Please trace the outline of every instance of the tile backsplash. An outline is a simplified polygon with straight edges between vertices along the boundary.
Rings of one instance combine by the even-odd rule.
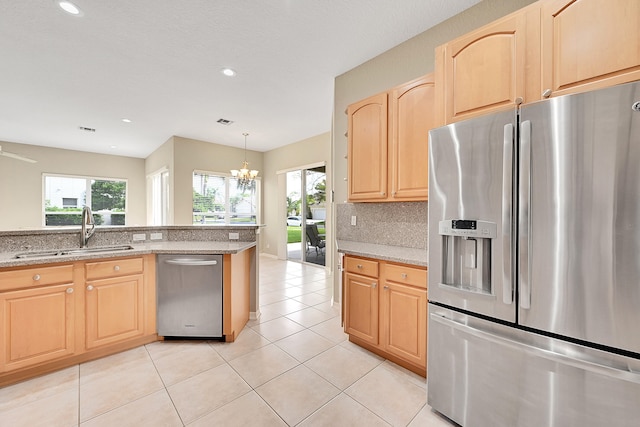
[[[422,249],[427,247],[428,220],[427,211],[428,202],[395,202],[391,203],[345,203],[336,205],[336,235],[338,240],[344,240],[414,248]],[[351,225],[352,216],[356,216],[356,225]]]

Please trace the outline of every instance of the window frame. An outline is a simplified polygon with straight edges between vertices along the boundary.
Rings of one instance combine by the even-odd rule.
[[[191,205],[192,225],[201,225],[201,223],[195,221],[195,217],[197,214],[192,207],[194,202],[193,195],[194,189],[192,184],[196,174],[210,176],[224,179],[225,189],[225,200],[224,223],[218,223],[218,225],[223,225],[227,226],[232,225],[244,224],[244,223],[231,222],[232,214],[231,210],[230,195],[231,180],[236,178],[227,172],[225,173],[204,170],[194,169],[191,175],[192,189]],[[256,176],[255,180],[256,184],[255,189],[255,222],[251,222],[245,223],[251,225],[256,225],[260,224],[261,216],[261,178]],[[254,216],[251,212],[249,216]]]
[[[126,227],[128,219],[129,197],[129,181],[127,178],[105,177],[85,175],[62,174],[58,173],[42,172],[42,199],[41,210],[42,226],[45,228],[76,227],[72,225],[47,225],[47,221],[46,217],[47,213],[46,207],[47,199],[47,177],[58,178],[81,179],[85,180],[85,188],[84,192],[85,196],[85,204],[90,207],[92,203],[91,186],[91,181],[104,181],[125,182],[125,205],[123,213],[124,215],[124,224],[120,225],[95,225],[98,227]],[[99,213],[96,210],[94,214]]]

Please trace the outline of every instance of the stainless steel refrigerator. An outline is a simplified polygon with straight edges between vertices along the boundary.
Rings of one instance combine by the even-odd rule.
[[[428,402],[433,408],[463,426],[640,426],[640,81],[587,93],[563,96],[523,106],[518,111],[499,113],[446,126],[430,131],[429,162],[429,272]]]

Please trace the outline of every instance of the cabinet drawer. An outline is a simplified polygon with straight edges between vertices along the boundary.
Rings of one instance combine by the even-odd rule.
[[[139,257],[137,258],[117,259],[113,260],[88,263],[87,262],[85,268],[87,280],[121,276],[135,274],[143,273],[143,259]]]
[[[38,267],[0,272],[0,291],[45,285],[73,283],[73,265],[63,265],[44,267]]]
[[[345,257],[345,268],[347,272],[352,273],[374,277],[378,278],[379,272],[379,263],[376,261],[363,259],[359,258]]]
[[[423,269],[393,264],[385,264],[385,279],[391,281],[423,288],[427,289],[427,271]]]

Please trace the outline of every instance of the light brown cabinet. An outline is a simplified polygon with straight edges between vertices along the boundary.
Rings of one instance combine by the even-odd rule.
[[[75,330],[76,303],[74,292],[73,265],[54,267],[42,267],[0,273],[0,289],[7,291],[0,293],[0,325],[2,333],[0,337],[0,372],[6,372],[72,355],[76,351]],[[35,285],[26,289],[21,289],[26,283]]]
[[[389,262],[345,255],[344,264],[345,331],[351,341],[422,375],[426,375],[427,333],[427,276],[425,268],[415,267]]]
[[[433,75],[427,75],[351,105],[347,108],[348,122],[348,197],[350,201],[412,201],[427,200],[428,192],[428,131],[435,126],[434,108],[435,88]]]
[[[345,267],[346,271],[344,280],[346,309],[345,310],[345,332],[375,346],[379,343],[378,320],[378,262],[374,261],[349,257],[345,257]]]
[[[640,2],[627,0],[542,0],[542,84],[544,96],[556,96],[595,89],[640,79],[640,38],[637,31],[640,26]]]
[[[529,102],[540,99],[540,75],[539,68],[540,54],[539,31],[540,25],[539,4],[533,4],[454,40],[436,49],[436,60],[437,104],[443,111],[443,124],[450,123],[490,112],[513,108],[523,102]]]
[[[530,103],[544,98],[597,89],[640,79],[640,38],[637,33],[640,23],[640,2],[625,0],[541,0],[524,8],[436,48],[436,103],[439,124],[446,124],[491,112],[514,108],[521,103]]]
[[[383,200],[387,198],[387,170],[388,166],[387,151],[388,132],[387,128],[388,114],[388,97],[386,92],[368,98],[349,106],[347,110],[348,118],[348,196],[350,201]]]
[[[85,269],[87,279],[85,289],[86,333],[86,348],[90,349],[143,335],[145,330],[145,295],[143,258],[134,258],[87,263]]]
[[[89,360],[157,340],[155,325],[155,254],[134,257],[111,259],[94,262],[75,262],[67,264],[8,269],[0,272],[0,374],[0,386],[62,367]]]

